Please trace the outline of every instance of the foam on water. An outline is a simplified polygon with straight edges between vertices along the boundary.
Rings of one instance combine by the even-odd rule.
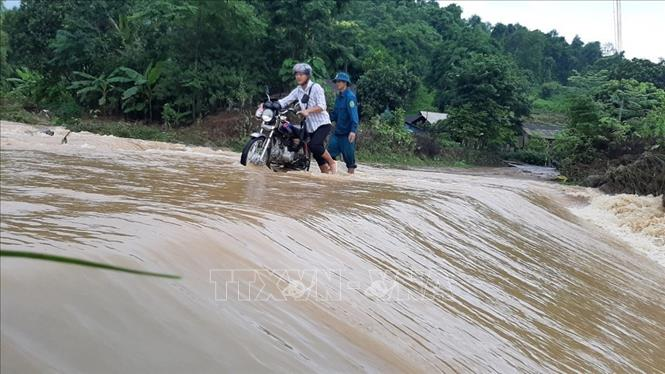
[[[589,200],[588,204],[570,208],[572,212],[602,228],[612,235],[623,240],[636,250],[646,254],[650,258],[665,267],[665,210],[662,205],[662,196],[640,196],[628,194],[606,195],[594,190],[588,189],[584,193]]]

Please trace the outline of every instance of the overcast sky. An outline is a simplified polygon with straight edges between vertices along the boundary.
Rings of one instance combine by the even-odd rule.
[[[20,0],[5,0],[3,1],[6,8],[10,8],[9,9],[18,7],[20,4]]]
[[[463,8],[463,17],[467,18],[475,14],[479,16],[485,21],[494,23],[518,23],[530,29],[538,29],[546,33],[555,29],[570,42],[577,33],[584,42],[599,41],[603,44],[609,42],[614,44],[613,11],[612,1],[607,0],[595,1],[477,1],[461,0],[453,1],[439,0],[441,7],[455,2]],[[621,2],[622,11],[623,48],[628,58],[639,57],[658,62],[659,58],[665,58],[665,1],[625,1]]]
[[[609,42],[614,43],[612,0],[580,1],[496,1],[460,0],[454,1],[438,0],[442,7],[455,2],[464,9],[463,17],[467,18],[475,14],[479,15],[483,20],[493,23],[518,23],[531,29],[538,29],[546,33],[555,29],[570,42],[575,35],[579,35],[584,42],[599,41],[603,44]],[[636,57],[649,59],[657,63],[660,57],[665,59],[665,1],[661,0],[645,1],[623,0],[622,5],[623,47],[628,58]],[[5,6],[11,8],[19,6],[21,0],[5,0]]]

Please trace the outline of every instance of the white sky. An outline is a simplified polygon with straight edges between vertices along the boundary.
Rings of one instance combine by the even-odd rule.
[[[476,14],[484,21],[493,23],[518,23],[530,29],[538,29],[546,33],[554,29],[570,43],[576,34],[585,42],[599,41],[603,44],[609,42],[614,44],[613,10],[612,1],[607,0],[585,1],[482,1],[460,0],[455,1],[437,0],[442,7],[455,2],[462,7],[464,19]],[[626,57],[631,58],[636,57],[649,59],[657,63],[660,58],[665,58],[665,1],[645,1],[623,0],[621,4],[622,11],[623,47]]]
[[[3,2],[6,8],[10,9],[19,7],[20,5],[20,0],[3,0]]]

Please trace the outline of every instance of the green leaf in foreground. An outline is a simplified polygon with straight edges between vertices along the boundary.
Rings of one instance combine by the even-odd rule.
[[[74,258],[62,256],[41,253],[21,251],[14,251],[0,250],[0,256],[26,258],[49,261],[65,263],[82,266],[98,268],[135,274],[174,279],[180,279],[180,276],[176,275],[157,273],[131,269],[112,265]]]

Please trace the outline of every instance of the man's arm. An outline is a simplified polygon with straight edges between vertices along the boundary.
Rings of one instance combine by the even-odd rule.
[[[279,103],[282,108],[285,108],[292,103],[297,100],[297,88],[293,90],[286,97],[278,100]]]
[[[349,115],[351,122],[351,130],[349,136],[349,140],[352,144],[355,140],[356,135],[358,128],[359,122],[359,118],[356,98],[353,98],[348,101],[347,110],[349,111]]]

